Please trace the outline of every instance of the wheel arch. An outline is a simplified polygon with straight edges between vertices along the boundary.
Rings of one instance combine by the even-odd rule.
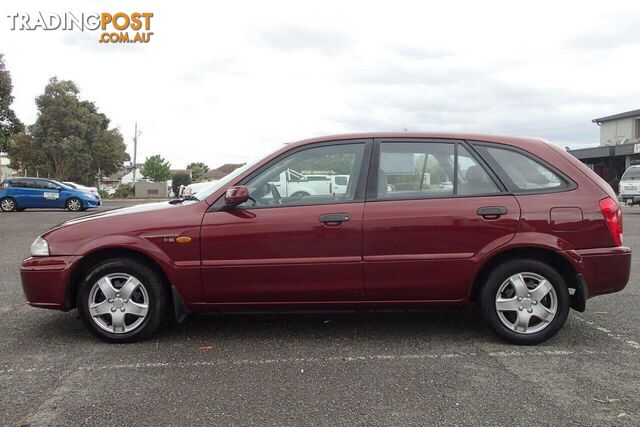
[[[513,259],[534,259],[545,262],[557,270],[564,279],[569,289],[573,307],[574,294],[577,297],[579,289],[586,293],[586,289],[582,290],[583,284],[580,276],[575,268],[569,260],[560,252],[547,247],[533,246],[521,246],[503,250],[486,258],[477,271],[472,282],[471,290],[469,296],[469,301],[477,301],[479,292],[485,282],[486,278],[495,267],[501,263]]]
[[[170,303],[173,304],[173,295],[171,283],[167,274],[157,262],[150,256],[140,251],[127,248],[115,247],[98,249],[84,256],[72,270],[67,286],[66,295],[66,307],[70,309],[75,308],[79,286],[85,276],[88,272],[90,268],[105,260],[112,258],[121,257],[133,258],[151,267],[163,280]]]

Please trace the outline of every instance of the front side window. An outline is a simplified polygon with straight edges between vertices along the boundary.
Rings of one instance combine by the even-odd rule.
[[[485,170],[462,145],[458,145],[458,155],[457,172],[455,158],[456,149],[454,143],[414,142],[408,143],[391,142],[380,144],[380,166],[378,171],[377,198],[382,199],[409,199],[450,197],[456,195],[478,195],[499,193],[500,189]]]
[[[341,203],[355,200],[356,188],[364,151],[364,143],[353,144],[333,145],[306,149],[292,154],[272,165],[245,184],[249,188],[250,200],[240,206],[247,208]],[[336,192],[332,180],[335,175],[347,175],[348,185],[346,191]]]
[[[546,190],[564,187],[565,183],[559,176],[543,165],[529,157],[513,150],[484,146],[478,147],[483,154],[491,157],[513,184],[516,190]]]

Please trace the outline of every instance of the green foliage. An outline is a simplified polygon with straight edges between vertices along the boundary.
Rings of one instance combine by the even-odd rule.
[[[102,199],[108,198],[109,197],[109,193],[107,191],[103,190],[98,190],[98,193]]]
[[[196,182],[207,172],[209,171],[209,166],[202,162],[193,162],[189,164],[188,164],[186,168],[191,170],[192,174],[193,181]]]
[[[301,160],[295,167],[298,172],[312,172],[321,173],[342,174],[347,175],[352,173],[352,168],[355,161],[355,155],[352,153],[348,153],[344,154],[328,154],[324,156],[317,156]]]
[[[181,185],[188,185],[192,183],[191,177],[187,174],[181,173],[179,173],[172,176],[172,188],[173,192],[177,197],[179,194],[179,189]]]
[[[147,158],[140,171],[144,177],[154,182],[163,182],[171,179],[170,164],[169,162],[159,155],[154,155]]]
[[[10,73],[6,70],[3,55],[0,53],[0,152],[7,152],[10,139],[16,134],[24,130],[24,126],[10,107],[14,99],[12,92],[13,87]]]
[[[43,94],[36,98],[38,117],[35,124],[29,127],[26,133],[18,134],[9,145],[9,155],[13,169],[39,170],[40,174],[63,180],[92,183],[98,170],[104,175],[109,175],[117,171],[129,158],[121,133],[116,129],[109,129],[109,119],[103,114],[98,112],[97,108],[92,102],[80,100],[78,87],[71,81],[58,80],[55,76],[48,83]]]
[[[116,190],[113,196],[115,198],[129,198],[134,196],[134,190],[132,185],[130,184],[121,184]]]

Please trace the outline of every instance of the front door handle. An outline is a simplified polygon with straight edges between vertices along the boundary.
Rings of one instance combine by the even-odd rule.
[[[485,207],[477,208],[477,214],[482,217],[486,219],[496,219],[503,215],[504,215],[508,212],[506,207],[502,206],[489,206]]]
[[[350,215],[345,213],[338,213],[334,214],[324,214],[319,217],[319,221],[327,225],[340,225],[341,223],[350,221]]]

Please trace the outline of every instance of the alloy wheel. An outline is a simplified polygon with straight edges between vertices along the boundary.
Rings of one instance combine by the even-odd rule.
[[[143,323],[149,312],[149,295],[144,285],[135,277],[126,273],[113,273],[100,278],[92,287],[89,293],[88,306],[91,317],[97,326],[106,331],[116,334],[122,334],[131,332],[138,328]]]
[[[82,204],[80,200],[76,199],[73,199],[69,200],[67,205],[69,210],[74,211],[74,212],[77,211],[81,210],[82,206]]]
[[[1,205],[1,209],[6,212],[10,212],[14,210],[15,208],[15,203],[12,199],[8,198],[7,199],[3,199]]]
[[[554,319],[558,310],[558,297],[554,288],[548,280],[539,274],[528,272],[522,272],[511,276],[500,285],[495,297],[495,306],[499,319],[508,329],[521,334],[531,334],[539,332],[546,328]]]

